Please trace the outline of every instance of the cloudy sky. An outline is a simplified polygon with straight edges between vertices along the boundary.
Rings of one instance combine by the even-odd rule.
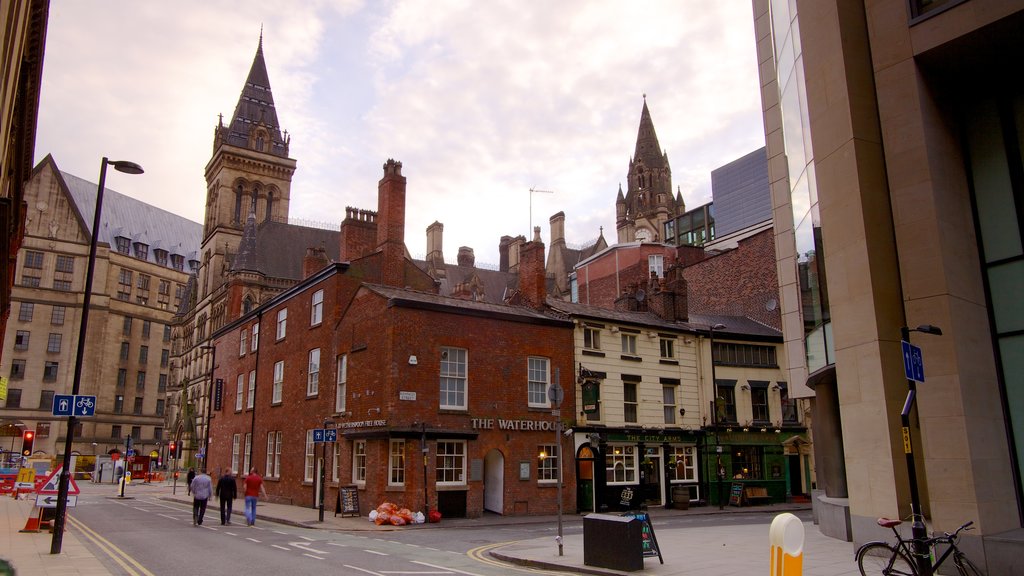
[[[213,130],[221,113],[229,121],[252,61],[262,28],[265,56],[279,119],[292,138],[290,152],[298,164],[291,191],[291,218],[337,227],[347,206],[376,210],[376,185],[386,158],[399,160],[408,179],[406,243],[414,257],[425,254],[425,228],[435,220],[444,223],[444,256],[453,262],[460,245],[473,247],[478,264],[497,264],[500,236],[529,234],[531,220],[548,242],[548,217],[564,210],[567,242],[576,246],[594,241],[602,228],[609,243],[615,243],[614,201],[634,147],[644,95],[688,209],[710,201],[710,171],[764,145],[750,0],[593,1],[457,0],[366,2],[354,0],[278,1],[181,0],[170,5],[161,2],[60,0],[51,3],[36,149],[36,161],[51,153],[62,170],[96,181],[101,157],[133,160],[146,168],[142,177],[110,173],[107,187],[202,223],[205,192],[204,168],[212,153]],[[531,196],[530,187],[555,192]]]

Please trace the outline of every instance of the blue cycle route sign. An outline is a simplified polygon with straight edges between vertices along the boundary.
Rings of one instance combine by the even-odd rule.
[[[95,416],[96,396],[77,395],[75,398],[73,412],[75,416]]]
[[[922,383],[925,381],[923,363],[923,358],[921,349],[905,341],[901,341],[906,379]]]
[[[71,416],[74,403],[74,395],[54,395],[53,400],[52,415],[57,416]]]
[[[325,429],[313,429],[313,443],[319,443],[324,442],[324,435]]]
[[[78,395],[54,395],[52,409],[53,416],[95,416],[96,396]]]
[[[326,442],[337,442],[337,429],[325,429],[324,440]]]

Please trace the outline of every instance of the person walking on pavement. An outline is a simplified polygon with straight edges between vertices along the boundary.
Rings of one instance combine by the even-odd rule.
[[[191,495],[191,484],[196,475],[194,467],[190,467],[188,472],[186,481],[187,485],[187,494]]]
[[[220,513],[221,525],[231,525],[230,521],[233,507],[233,501],[237,496],[237,489],[236,480],[232,473],[232,469],[228,468],[225,473],[219,480],[216,487],[216,494],[220,503]]]
[[[208,500],[212,494],[213,487],[211,478],[204,472],[200,472],[191,482],[189,486],[193,499],[193,525],[202,525],[207,505]]]
[[[256,518],[256,507],[258,498],[261,494],[264,498],[267,496],[262,478],[257,472],[256,467],[252,467],[244,480],[245,514],[248,526],[254,526]]]

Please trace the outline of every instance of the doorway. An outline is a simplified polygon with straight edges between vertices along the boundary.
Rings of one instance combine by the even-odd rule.
[[[662,456],[660,447],[646,447],[644,451],[643,457],[640,468],[641,496],[643,503],[659,505],[664,504],[664,496],[662,492],[663,477],[662,470]]]
[[[484,510],[503,515],[504,456],[498,449],[492,449],[487,454],[485,458],[484,491]]]
[[[595,510],[594,489],[594,463],[595,459],[593,450],[588,444],[580,447],[576,457],[577,491],[577,510],[580,512],[591,512]]]

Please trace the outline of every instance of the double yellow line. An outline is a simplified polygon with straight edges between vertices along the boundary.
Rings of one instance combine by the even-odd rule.
[[[568,572],[555,571],[522,566],[502,561],[490,556],[488,552],[493,549],[516,543],[517,541],[508,541],[506,542],[494,543],[477,547],[466,552],[467,556],[479,562],[508,571],[522,572],[531,574],[554,575],[566,575]]]
[[[75,530],[98,547],[117,564],[122,567],[129,576],[156,576],[140,564],[129,554],[121,549],[81,522],[71,516],[66,516],[66,520],[68,524],[75,528]]]

